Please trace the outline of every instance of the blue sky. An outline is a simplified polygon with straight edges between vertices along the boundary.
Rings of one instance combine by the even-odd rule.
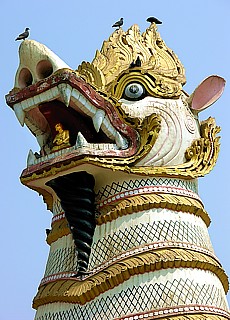
[[[190,94],[202,80],[212,74],[217,74],[225,78],[227,82],[224,94],[215,104],[200,114],[201,120],[211,116],[216,118],[216,122],[221,128],[221,150],[218,162],[213,171],[199,182],[199,193],[213,222],[209,230],[215,251],[227,273],[230,275],[230,257],[229,253],[230,235],[230,217],[228,200],[230,199],[230,151],[229,147],[230,127],[230,91],[228,82],[230,78],[230,42],[229,38],[230,24],[230,0],[202,0],[178,1],[166,0],[156,1],[152,0],[132,1],[91,1],[58,0],[22,1],[8,1],[2,0],[0,6],[1,43],[0,76],[0,108],[1,150],[0,164],[1,170],[1,229],[0,236],[1,260],[0,269],[2,277],[0,295],[0,320],[33,320],[34,312],[30,305],[44,272],[49,248],[45,241],[45,229],[50,227],[51,215],[39,195],[20,184],[19,177],[26,164],[28,149],[39,150],[36,141],[26,128],[21,127],[14,114],[6,104],[4,96],[13,88],[14,78],[18,65],[18,51],[19,43],[13,40],[28,26],[31,30],[30,38],[45,44],[70,66],[74,69],[84,60],[89,62],[93,59],[96,49],[100,49],[103,41],[114,31],[110,26],[122,16],[124,20],[124,31],[134,23],[138,24],[142,32],[148,27],[146,17],[155,16],[164,22],[158,29],[166,43],[179,57],[186,69],[187,83],[184,89]]]

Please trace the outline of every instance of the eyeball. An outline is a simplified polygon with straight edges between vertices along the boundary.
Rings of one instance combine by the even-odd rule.
[[[124,91],[124,98],[126,98],[128,100],[138,100],[142,98],[144,96],[145,92],[145,88],[139,83],[131,83],[127,85]]]

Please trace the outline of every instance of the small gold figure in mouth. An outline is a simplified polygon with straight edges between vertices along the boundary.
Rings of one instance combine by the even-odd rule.
[[[69,141],[70,141],[69,132],[69,130],[65,130],[63,129],[63,125],[61,123],[57,123],[55,126],[55,130],[58,132],[55,137],[53,141],[53,145],[52,150],[53,151],[59,150],[68,147],[72,146],[71,145]]]

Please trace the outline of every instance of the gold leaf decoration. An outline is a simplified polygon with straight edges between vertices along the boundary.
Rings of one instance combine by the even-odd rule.
[[[128,73],[134,70],[129,66],[139,58],[141,62],[141,68],[133,68],[138,71],[142,79],[146,78],[151,83],[151,87],[156,89],[151,91],[155,96],[172,97],[180,96],[182,85],[186,82],[185,77],[185,71],[183,66],[172,50],[167,47],[157,31],[156,24],[151,24],[149,28],[141,35],[138,25],[134,25],[125,32],[121,28],[117,30],[110,36],[108,40],[104,42],[100,51],[96,51],[95,57],[91,63],[87,63],[83,62],[78,69],[79,74],[89,83],[101,89],[105,88],[107,92],[113,93],[114,96],[119,99],[121,96],[121,88],[115,89],[121,77],[122,73]]]
[[[210,219],[207,212],[203,207],[203,205],[200,201],[188,197],[168,194],[159,193],[153,194],[137,195],[118,201],[114,204],[107,205],[100,209],[100,214],[97,219],[97,225],[113,221],[119,217],[137,212],[154,208],[165,208],[177,211],[187,212],[201,217],[208,227],[210,224]],[[53,222],[51,231],[47,237],[47,243],[50,245],[58,239],[71,233],[66,219],[61,219],[63,220]]]
[[[190,147],[186,151],[185,156],[187,161],[181,165],[164,167],[136,167],[132,168],[131,172],[140,174],[160,176],[162,175],[174,177],[197,178],[203,176],[207,174],[212,170],[216,163],[218,156],[220,148],[219,138],[217,135],[220,131],[220,127],[216,126],[215,119],[211,117],[204,121],[200,123],[200,128],[201,138],[194,141]]]
[[[189,162],[192,162],[192,167],[191,165],[190,170],[195,170],[200,173],[200,177],[211,171],[216,163],[218,157],[220,146],[219,139],[221,138],[216,136],[220,131],[220,127],[215,125],[215,120],[211,117],[206,120],[202,122],[200,126],[201,135],[201,139],[195,141],[190,148],[188,148],[185,154],[187,160],[189,160],[187,167],[185,164],[185,170],[188,166]]]
[[[223,285],[225,291],[227,292],[229,287],[228,279],[224,271],[218,262],[212,257],[200,252],[178,248],[174,248],[172,249],[165,249],[151,250],[148,252],[140,253],[130,257],[121,260],[112,264],[100,271],[82,280],[70,278],[64,279],[59,279],[40,286],[37,294],[33,302],[33,308],[37,309],[40,306],[48,303],[57,302],[62,302],[83,304],[94,299],[100,294],[117,286],[130,278],[131,276],[141,274],[147,272],[170,268],[196,268],[204,270],[208,270],[217,275]]]
[[[148,210],[154,208],[164,208],[171,209],[177,211],[187,212],[201,217],[208,227],[210,224],[210,219],[207,213],[204,209],[202,203],[198,200],[183,196],[174,195],[168,194],[158,193],[156,194],[150,194],[133,196],[115,203],[114,205],[109,205],[107,204],[104,208],[100,208],[100,214],[96,221],[98,225],[114,220],[120,216],[131,214],[135,212],[139,212],[144,210]]]
[[[83,63],[79,66],[78,70],[81,75],[82,78],[93,86],[96,87],[100,87],[98,88],[104,89],[105,83],[105,79],[103,74],[100,70],[100,69],[93,65],[92,65],[88,62],[81,62]]]
[[[52,225],[52,228],[49,234],[48,235],[46,240],[49,245],[50,245],[54,242],[60,238],[69,234],[71,234],[71,233],[67,220],[64,218],[59,221],[55,221]]]

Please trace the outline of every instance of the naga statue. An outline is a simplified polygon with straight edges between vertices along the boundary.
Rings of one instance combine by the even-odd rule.
[[[228,278],[213,250],[208,231],[210,219],[199,196],[197,179],[209,173],[216,163],[220,146],[218,134],[220,130],[211,117],[204,121],[199,121],[199,113],[217,100],[223,92],[225,80],[219,76],[209,76],[190,95],[182,89],[186,81],[184,68],[177,56],[165,43],[158,32],[156,23],[152,22],[143,34],[135,24],[126,31],[120,28],[115,31],[96,53],[92,63],[83,61],[76,71],[72,69],[49,49],[36,41],[27,39],[22,42],[19,49],[19,66],[16,72],[14,88],[6,96],[7,103],[15,113],[21,125],[25,124],[38,141],[39,150],[28,152],[27,166],[21,174],[21,183],[42,195],[47,207],[52,213],[51,229],[47,229],[47,242],[50,248],[46,269],[33,302],[36,320],[108,320],[161,319],[181,320],[230,319],[226,296],[229,287]]]

